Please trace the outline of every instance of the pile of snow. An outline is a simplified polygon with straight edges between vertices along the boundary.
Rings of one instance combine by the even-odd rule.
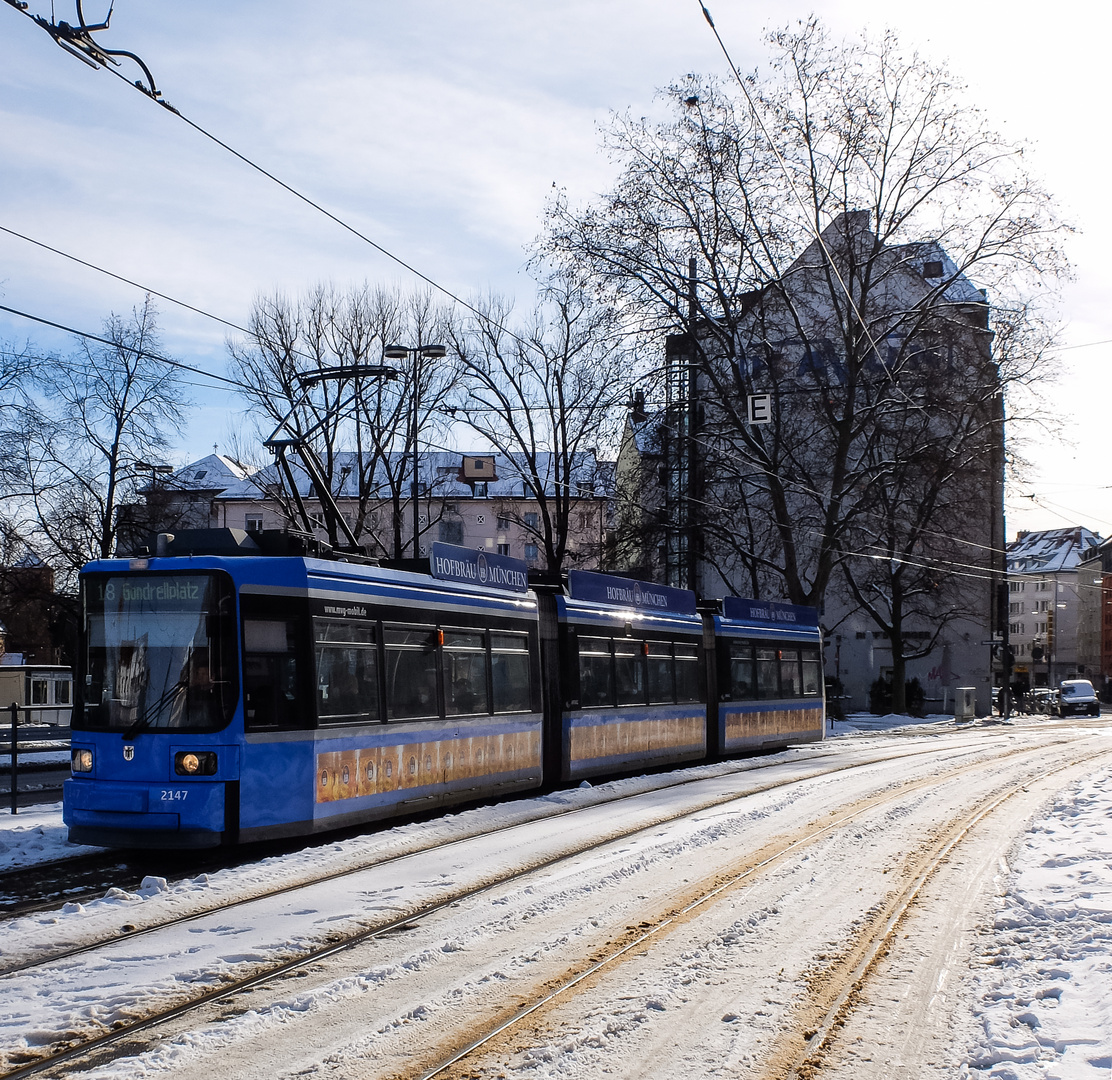
[[[933,714],[920,718],[904,714],[893,714],[877,715],[870,713],[849,713],[844,720],[834,720],[827,714],[825,733],[827,737],[840,736],[864,732],[893,731],[907,729],[928,731],[941,728],[952,729],[957,725],[952,714]]]
[[[960,1075],[1007,1080],[1037,1080],[1087,1078],[1106,1080],[1112,1068],[1112,772],[1097,773],[1061,795],[1045,819],[1036,824],[1013,853],[1014,876],[998,910],[990,945],[975,967],[973,1011],[979,1029]]]

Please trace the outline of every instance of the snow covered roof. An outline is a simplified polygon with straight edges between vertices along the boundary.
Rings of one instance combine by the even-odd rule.
[[[519,498],[527,495],[522,483],[527,467],[519,454],[512,460],[504,455],[489,453],[436,451],[419,454],[420,480],[434,496],[446,498],[470,498],[473,493],[472,486],[459,478],[464,458],[494,458],[494,479],[487,482],[487,497]],[[573,483],[584,486],[583,495],[607,495],[613,483],[613,463],[599,461],[593,453],[584,452],[576,455],[573,467]],[[229,485],[216,496],[220,501],[266,499],[267,491],[281,485],[276,465],[270,465],[254,474]],[[354,453],[337,453],[334,458],[334,495],[339,498],[354,498],[358,496],[358,456]],[[311,497],[309,479],[291,454],[290,463],[302,497]],[[388,459],[391,472],[408,474],[408,458],[400,452],[392,452]],[[376,470],[379,490],[385,497],[389,491],[386,462]],[[539,454],[539,473],[552,476],[552,454]],[[554,494],[556,485],[550,479],[546,486],[547,494]]]
[[[215,453],[187,465],[169,475],[159,485],[174,490],[220,491],[249,477],[253,470],[232,458]]]
[[[1050,573],[1075,570],[1083,552],[1103,541],[1099,535],[1084,527],[1075,527],[1019,533],[1015,541],[1007,546],[1008,573]]]

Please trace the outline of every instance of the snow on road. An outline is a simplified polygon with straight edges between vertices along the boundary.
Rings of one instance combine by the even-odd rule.
[[[1112,770],[1104,770],[1059,796],[1045,817],[1036,823],[1013,854],[1011,881],[997,911],[989,947],[973,959],[970,1008],[979,1028],[962,1076],[1012,1080],[1105,1080],[1112,1075]]]
[[[337,967],[299,982],[234,1018],[182,1027],[156,1050],[96,1070],[91,1076],[114,1080],[144,1076],[346,1076],[402,1075],[438,1025],[491,1015],[501,1000],[597,949],[622,926],[632,926],[732,865],[745,847],[805,825],[819,807],[889,789],[898,792],[924,772],[908,752],[931,743],[946,747],[950,763],[976,758],[978,733],[939,716],[908,731],[906,718],[866,718],[838,724],[834,741],[760,759],[576,789],[403,826],[167,886],[155,877],[136,894],[115,890],[103,900],[0,925],[0,956],[22,955],[54,937],[96,936],[109,924],[134,923],[220,895],[228,899],[329,865],[339,871],[376,854],[400,854],[432,841],[539,818],[537,829],[519,841],[474,844],[460,856],[415,861],[412,870],[334,882],[308,895],[202,919],[159,946],[121,941],[112,954],[38,981],[31,975],[0,979],[0,1052],[126,1015],[133,977],[157,995],[216,978],[234,966],[286,953],[293,944],[433,894],[529,854],[528,846],[571,842],[570,826],[545,824],[544,815],[572,806],[588,809],[612,792],[643,795],[622,810],[601,808],[597,820],[666,812],[691,789],[654,790],[671,777],[699,776],[705,791],[755,786],[780,773],[801,775],[832,750],[849,761],[887,747],[906,756],[883,766],[753,795],[728,809],[708,810],[477,902],[468,902]],[[588,1077],[605,1070],[632,1077],[747,1075],[782,1032],[815,956],[808,932],[835,956],[861,910],[881,896],[911,837],[969,794],[953,780],[947,789],[902,795],[900,806],[864,819],[858,829],[784,864],[767,882],[744,889],[714,917],[645,944],[581,1014],[509,1051],[489,1075]],[[960,998],[950,1003],[969,1023],[953,1027],[943,1075],[1000,1080],[1106,1080],[1112,1073],[1112,831],[1112,769],[1102,769],[1063,793],[1012,852],[1014,877],[1001,876],[997,920],[969,939]],[[0,821],[0,859],[30,863],[66,852],[57,806]],[[997,745],[1060,745],[1049,724],[1036,721],[994,734]],[[675,1050],[677,1034],[699,1028],[698,1046]]]

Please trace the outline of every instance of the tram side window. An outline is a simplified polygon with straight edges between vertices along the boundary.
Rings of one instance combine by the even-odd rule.
[[[303,726],[297,707],[297,673],[295,621],[275,619],[244,619],[244,691],[245,725],[248,729],[292,728]]]
[[[614,639],[614,649],[617,697],[618,705],[641,704],[645,703],[644,666],[642,660],[642,644],[639,640],[625,639]]]
[[[491,654],[494,712],[499,713],[527,711],[531,709],[530,664],[527,635],[521,634],[497,633],[491,632]]]
[[[445,701],[445,714],[449,716],[490,712],[487,685],[487,655],[482,632],[444,631],[443,650]]]
[[[810,648],[801,650],[802,657],[803,691],[803,696],[815,696],[820,695],[822,684],[819,650]]]
[[[316,692],[318,716],[325,723],[377,721],[382,717],[378,698],[377,658],[373,625],[339,620],[315,619],[314,624],[316,643]]]
[[[690,702],[699,701],[702,696],[698,645],[681,643],[676,642],[675,647],[677,702]]]
[[[580,705],[584,708],[612,705],[614,700],[612,671],[609,639],[585,637],[580,636],[579,644]]]
[[[435,631],[430,628],[386,628],[384,633],[386,676],[386,696],[387,718],[391,720],[439,716],[437,685],[437,665]]]
[[[672,642],[650,641],[647,644],[647,655],[646,659],[648,698],[650,703],[669,703],[675,701],[675,690],[673,679]]]
[[[780,696],[779,684],[778,659],[778,649],[757,647],[756,652],[757,682],[759,698],[772,699]]]
[[[730,645],[729,674],[730,700],[754,700],[757,696],[757,690],[752,645],[746,642],[731,641]]]
[[[802,683],[798,649],[780,649],[780,670],[782,693],[784,697],[802,697]]]

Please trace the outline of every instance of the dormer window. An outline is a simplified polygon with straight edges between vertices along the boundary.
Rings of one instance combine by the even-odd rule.
[[[207,474],[207,470],[200,470],[195,473],[194,478],[195,481],[199,481],[204,479]]]
[[[923,274],[924,278],[941,278],[943,275],[943,265],[941,261],[929,261],[924,263],[923,268]]]

